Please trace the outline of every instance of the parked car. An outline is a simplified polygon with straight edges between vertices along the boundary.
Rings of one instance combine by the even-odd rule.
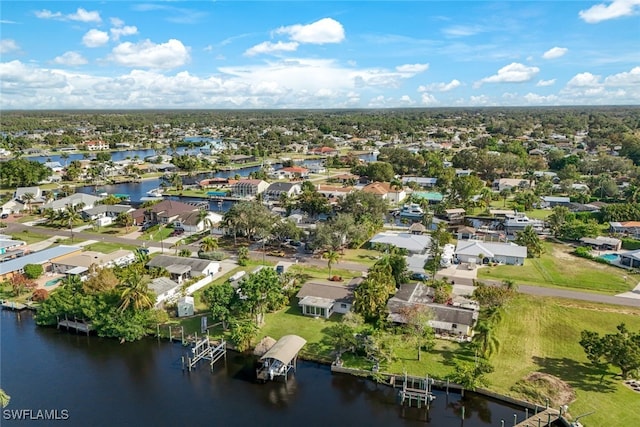
[[[429,275],[424,273],[415,272],[410,275],[411,280],[415,280],[424,281],[428,280],[430,276]]]
[[[289,242],[290,245],[296,247],[298,247],[302,245],[302,242],[298,241],[293,241],[293,240]]]
[[[274,250],[269,252],[268,255],[273,256],[282,257],[286,256],[286,253],[284,251],[280,251]]]
[[[3,219],[7,219],[9,216],[9,214],[7,213],[2,213],[4,214],[0,215],[0,218]]]

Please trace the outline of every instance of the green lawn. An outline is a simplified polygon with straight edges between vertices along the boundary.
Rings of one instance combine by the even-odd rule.
[[[502,281],[508,279],[512,280],[519,284],[527,284],[550,287],[568,288],[591,291],[608,294],[616,294],[631,290],[640,280],[640,276],[631,273],[627,270],[577,257],[569,253],[571,249],[564,245],[546,242],[545,251],[540,258],[526,259],[523,266],[510,266],[504,265],[493,267],[484,267],[478,270],[478,281],[490,279]]]
[[[301,264],[293,265],[288,271],[295,274],[302,274],[312,278],[327,280],[330,276],[328,268],[324,268],[320,267]],[[332,268],[331,272],[331,276],[341,276],[345,282],[355,277],[359,277],[360,275],[353,271],[349,270],[344,270],[336,268]]]
[[[28,244],[31,244],[43,241],[49,239],[51,236],[36,233],[32,231],[28,230],[24,230],[12,235],[12,239],[24,241]]]
[[[86,251],[87,250],[105,253],[110,253],[121,249],[134,251],[139,247],[135,245],[129,245],[116,243],[102,242],[97,242],[89,245],[85,246]]]
[[[378,259],[382,254],[378,251],[367,249],[347,249],[342,257],[341,255],[340,261],[344,261],[355,262],[360,263],[367,266],[372,266]]]
[[[144,232],[141,237],[142,240],[150,240],[154,241],[159,242],[169,237],[172,232],[174,231],[173,228],[166,227],[159,227],[155,226]]]
[[[490,389],[504,394],[515,395],[509,390],[516,382],[532,372],[539,371],[559,377],[573,387],[577,394],[577,400],[570,405],[570,413],[574,416],[593,411],[597,412],[581,421],[586,426],[618,425],[623,426],[640,425],[640,411],[629,410],[638,406],[640,396],[622,385],[620,378],[615,376],[619,371],[612,367],[601,383],[600,376],[589,364],[579,343],[581,330],[588,329],[603,333],[615,332],[616,325],[624,321],[631,330],[640,330],[640,310],[579,302],[566,301],[559,302],[555,299],[520,296],[509,306],[502,322],[495,331],[499,344],[498,349],[490,359],[496,370],[489,375]]]

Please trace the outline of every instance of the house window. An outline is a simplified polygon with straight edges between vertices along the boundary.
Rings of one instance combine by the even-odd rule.
[[[346,309],[347,308],[347,304],[343,303],[341,303],[340,306],[342,309]]]
[[[457,329],[457,324],[452,324],[452,328],[455,329]]]

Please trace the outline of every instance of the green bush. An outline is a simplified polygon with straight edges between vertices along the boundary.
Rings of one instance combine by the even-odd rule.
[[[220,251],[208,252],[199,251],[197,256],[201,259],[204,259],[216,261],[221,261],[226,258],[226,254],[225,253]]]
[[[633,250],[640,249],[640,240],[638,240],[627,238],[623,238],[622,241],[622,248],[626,250]]]
[[[590,259],[594,259],[593,255],[591,253],[591,249],[587,247],[577,247],[574,252],[575,255],[579,257]]]
[[[26,264],[24,267],[24,272],[25,276],[29,279],[34,280],[40,277],[44,272],[42,265],[36,264]]]

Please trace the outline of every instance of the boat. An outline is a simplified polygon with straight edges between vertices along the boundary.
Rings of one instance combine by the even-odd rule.
[[[153,197],[157,198],[158,197],[162,197],[163,190],[160,188],[155,188],[146,192],[146,195],[149,197]]]
[[[544,221],[537,219],[531,219],[527,217],[524,213],[517,213],[514,215],[507,215],[504,222],[504,226],[507,231],[513,231],[522,230],[528,226],[532,226],[534,230],[539,231],[544,230]]]
[[[424,216],[424,212],[422,208],[421,208],[419,204],[418,204],[413,203],[408,205],[404,205],[400,212],[400,216],[402,217],[409,218],[421,218]]]

